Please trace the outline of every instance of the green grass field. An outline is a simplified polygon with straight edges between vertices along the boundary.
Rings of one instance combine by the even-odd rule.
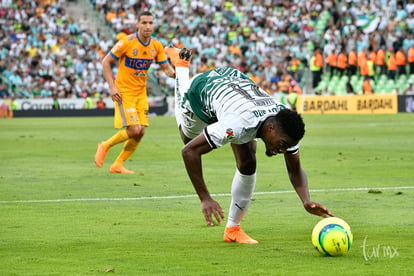
[[[139,149],[126,164],[127,168],[137,171],[135,175],[114,175],[109,173],[109,166],[122,148],[119,144],[109,152],[103,169],[95,167],[93,160],[97,142],[114,134],[111,117],[87,118],[20,118],[0,120],[0,275],[100,275],[106,272],[123,275],[414,275],[414,203],[414,115],[410,114],[392,115],[304,115],[307,132],[301,144],[302,163],[308,174],[312,199],[325,205],[337,216],[346,220],[353,228],[354,244],[349,254],[343,257],[321,257],[311,245],[311,231],[320,218],[306,213],[288,180],[282,156],[267,158],[261,141],[258,145],[258,170],[256,191],[252,205],[242,225],[245,231],[261,243],[254,245],[229,244],[222,241],[224,226],[207,227],[201,213],[199,201],[185,172],[180,152],[182,146],[173,117],[153,117]],[[203,160],[205,177],[210,190],[226,211],[230,202],[229,190],[235,166],[230,147],[226,146],[205,156]]]

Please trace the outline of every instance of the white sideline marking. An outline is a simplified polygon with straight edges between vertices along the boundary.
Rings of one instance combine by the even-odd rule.
[[[9,203],[50,203],[73,202],[96,201],[137,201],[144,200],[167,199],[179,199],[194,198],[198,197],[194,194],[192,195],[187,195],[165,196],[152,196],[138,197],[104,198],[83,198],[61,199],[28,200],[20,200],[0,201],[0,203],[6,204]],[[320,189],[310,189],[309,193],[335,192],[366,191],[369,190],[401,190],[414,189],[414,186],[401,186],[399,187],[372,187],[342,188]],[[280,190],[282,191],[259,192],[255,192],[254,195],[284,194],[289,193],[294,193],[294,190]],[[212,194],[213,197],[228,197],[232,196],[228,193],[226,194]]]

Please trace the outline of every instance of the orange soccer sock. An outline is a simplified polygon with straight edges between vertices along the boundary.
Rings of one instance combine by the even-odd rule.
[[[139,142],[131,138],[124,143],[123,149],[119,155],[116,159],[113,165],[115,167],[122,166],[125,161],[126,160],[135,152],[139,145]]]
[[[115,145],[116,145],[125,141],[129,139],[126,128],[121,130],[120,129],[117,133],[107,140],[102,143],[104,144],[102,144],[105,149],[108,149]]]

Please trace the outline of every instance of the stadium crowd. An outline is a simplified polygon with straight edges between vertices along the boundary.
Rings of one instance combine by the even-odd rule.
[[[102,75],[101,57],[108,51],[112,41],[101,37],[99,33],[93,33],[88,30],[87,22],[82,22],[81,17],[77,20],[68,16],[63,6],[64,1],[55,1],[51,0],[37,1],[33,0],[23,1],[2,0],[0,11],[0,71],[2,82],[6,83],[8,87],[1,94],[12,95],[18,98],[50,98],[54,97],[65,98],[86,98],[88,94],[106,94],[108,90]]]
[[[327,78],[337,77],[345,74],[349,80],[353,75],[363,79],[367,75],[375,82],[379,81],[381,73],[388,79],[396,80],[403,75],[414,75],[414,1],[379,0],[307,1],[256,0],[252,1],[197,0],[193,1],[151,0],[90,0],[91,6],[103,17],[116,34],[113,39],[104,38],[97,32],[91,32],[88,28],[88,19],[81,15],[77,18],[68,17],[62,0],[33,0],[23,1],[1,0],[0,17],[0,78],[6,85],[0,90],[1,95],[14,95],[20,98],[85,97],[89,95],[106,96],[108,89],[102,73],[101,59],[120,36],[134,32],[137,13],[144,10],[151,10],[155,16],[157,29],[154,35],[166,45],[185,46],[193,49],[194,60],[191,69],[192,74],[223,66],[232,66],[244,72],[270,93],[287,92],[295,85],[311,87],[310,92],[319,92],[328,88],[320,85]],[[164,94],[170,94],[174,83],[154,67],[151,73]],[[400,69],[389,68],[389,59],[399,51],[404,55],[405,63]],[[363,54],[368,65],[353,67],[350,56],[354,51],[357,56]],[[375,63],[380,51],[384,51],[383,65]],[[346,58],[344,69],[338,66],[344,62],[337,59],[344,54]],[[335,55],[336,62],[329,63],[329,55]],[[361,84],[353,90],[363,90]],[[307,77],[309,69],[313,77]]]

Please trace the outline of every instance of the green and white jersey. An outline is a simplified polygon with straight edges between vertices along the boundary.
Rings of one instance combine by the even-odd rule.
[[[281,110],[287,107],[277,102],[262,89],[257,86],[250,78],[241,72],[233,68],[222,68],[211,70],[201,74],[194,78],[183,100],[183,109],[188,103],[193,111],[207,126],[204,130],[205,135],[210,144],[214,148],[219,147],[227,143],[244,144],[256,138],[257,131],[266,118],[276,114]]]

